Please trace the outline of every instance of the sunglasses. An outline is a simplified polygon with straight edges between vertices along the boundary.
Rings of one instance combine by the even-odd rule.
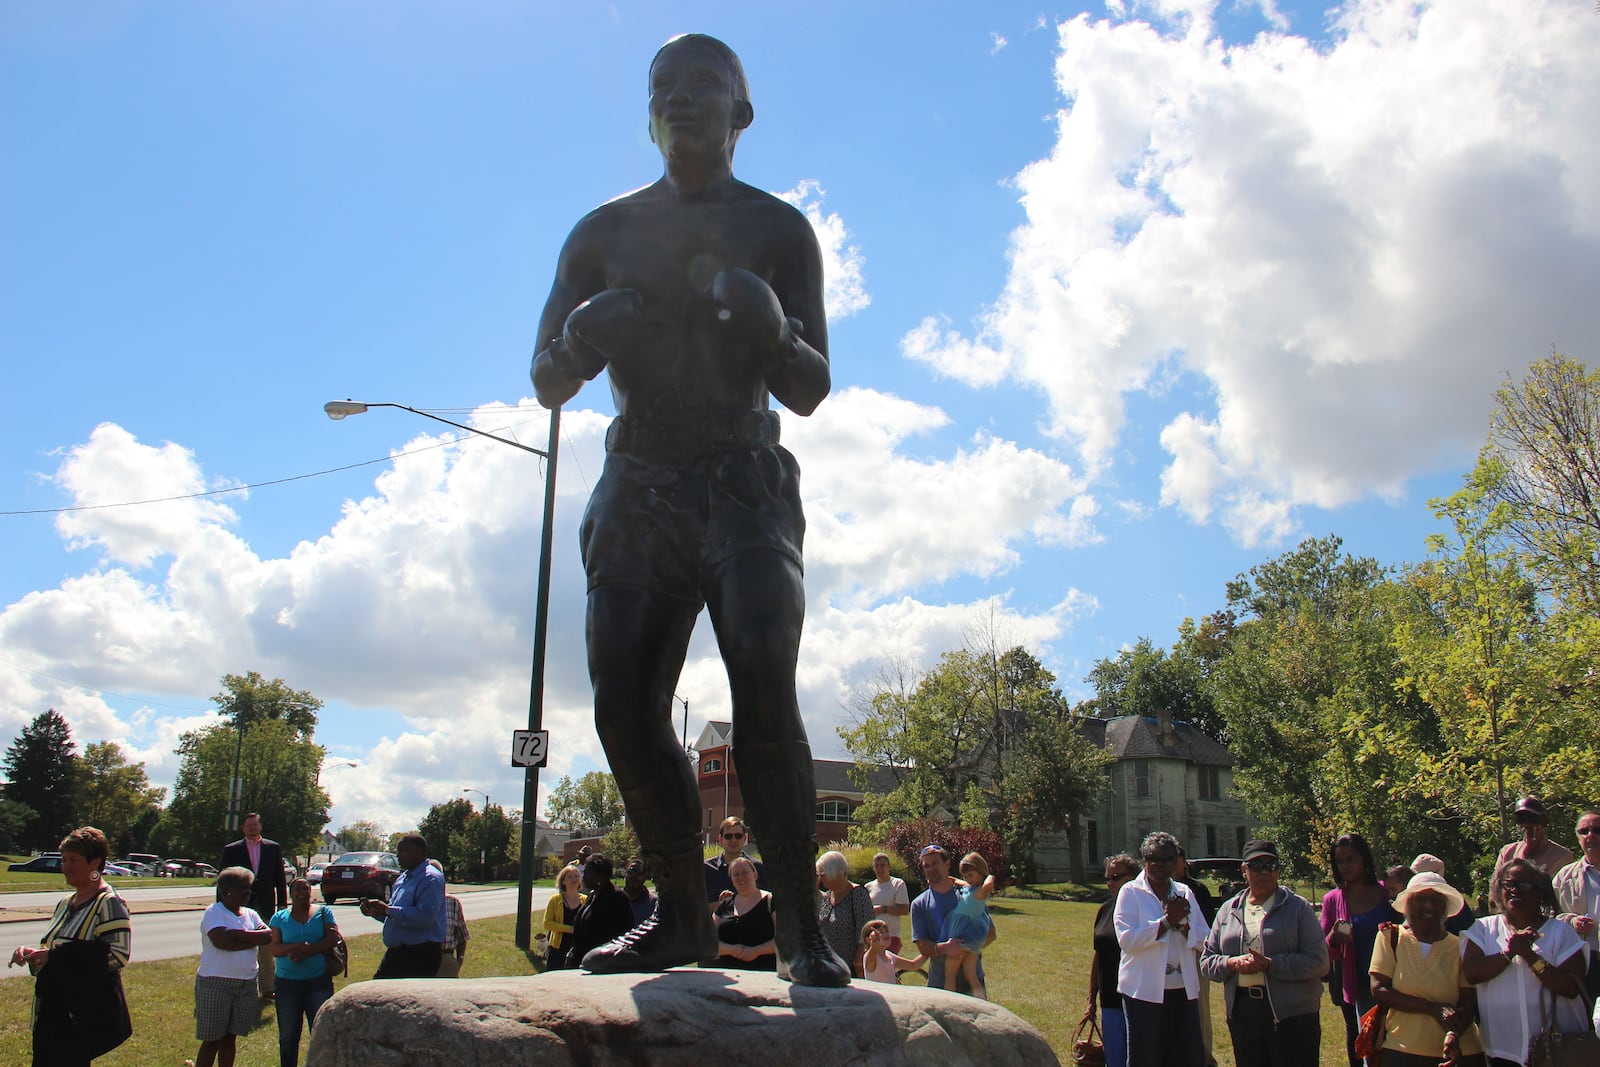
[[[1146,866],[1159,865],[1171,865],[1177,863],[1177,857],[1174,855],[1157,855],[1145,859]]]
[[[1538,883],[1530,880],[1522,879],[1506,879],[1501,881],[1500,886],[1503,892],[1510,892],[1518,890],[1536,891],[1539,887]]]
[[[723,832],[721,835],[722,839],[727,840],[733,840],[744,839],[747,835],[743,832]]]
[[[930,854],[938,854],[942,856],[946,855],[945,851],[942,847],[935,844],[930,844],[922,849],[919,854],[919,857],[924,857]]]
[[[1259,873],[1275,872],[1279,870],[1279,861],[1274,859],[1257,859],[1246,862],[1245,866],[1248,870]]]

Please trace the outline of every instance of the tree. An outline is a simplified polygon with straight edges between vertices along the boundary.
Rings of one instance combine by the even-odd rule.
[[[146,814],[153,810],[158,812],[167,790],[150,785],[143,763],[131,764],[118,743],[108,741],[88,744],[79,760],[79,819],[102,830],[114,851],[120,854],[142,850],[148,832],[142,835],[136,830],[153,825]]]
[[[495,869],[511,861],[520,821],[509,818],[501,806],[489,804],[482,812],[472,811],[463,826],[452,834],[449,845],[449,853],[457,871],[472,870],[480,881],[493,880]]]
[[[590,771],[575,782],[566,774],[549,793],[546,803],[547,818],[552,827],[573,830],[583,836],[599,836],[623,822],[624,806],[613,777],[606,772]]]
[[[37,817],[37,813],[31,807],[9,799],[0,800],[0,852],[13,853],[19,850],[21,838],[28,824]]]
[[[309,739],[315,731],[318,711],[324,703],[308,691],[291,689],[280,677],[267,682],[258,672],[252,671],[243,676],[227,674],[222,677],[223,690],[211,698],[221,714],[232,721],[235,728],[247,728],[261,721],[284,721],[297,733]]]
[[[23,825],[18,836],[20,846],[32,850],[53,849],[73,829],[77,802],[77,755],[66,718],[51,708],[30,722],[7,749],[3,763],[7,779],[4,795],[6,799],[31,809],[33,814]]]
[[[1394,592],[1386,571],[1373,560],[1342,554],[1340,538],[1311,539],[1227,583],[1229,623],[1206,678],[1217,710],[1226,722],[1230,747],[1236,758],[1234,788],[1265,834],[1275,837],[1285,858],[1300,869],[1322,867],[1327,842],[1342,832],[1358,828],[1380,852],[1413,854],[1424,849],[1438,829],[1422,804],[1392,788],[1410,769],[1397,754],[1394,738],[1437,732],[1436,718],[1420,700],[1395,688],[1402,671],[1391,637]]]
[[[912,683],[906,672],[892,667],[881,676],[879,687],[857,695],[852,722],[838,733],[857,762],[857,780],[863,782],[870,766],[887,767],[896,778],[896,787],[887,794],[869,794],[856,813],[860,835],[881,840],[893,823],[958,816],[962,827],[992,829],[1006,842],[1014,870],[1022,870],[1027,842],[1011,825],[1016,807],[1007,792],[1010,763],[1036,724],[1067,711],[1052,674],[1027,650],[1017,646],[1001,652],[979,634],[979,647],[945,652],[937,666]]]
[[[1441,725],[1438,743],[1409,753],[1416,771],[1406,784],[1462,823],[1464,835],[1481,855],[1513,836],[1508,822],[1511,801],[1520,793],[1535,792],[1558,803],[1563,795],[1582,805],[1600,785],[1600,727],[1585,701],[1573,698],[1594,675],[1594,647],[1570,643],[1546,613],[1518,535],[1508,536],[1515,510],[1500,500],[1493,470],[1481,462],[1458,492],[1433,504],[1449,532],[1430,537],[1430,558],[1406,571],[1410,612],[1395,631],[1406,661],[1405,684],[1438,713]]]
[[[387,842],[387,833],[374,822],[369,820],[360,820],[337,829],[335,835],[349,851],[383,851]]]
[[[475,814],[471,802],[464,798],[455,798],[450,800],[432,805],[418,826],[417,831],[426,839],[431,857],[438,859],[446,871],[453,872],[463,869],[468,863],[476,863],[478,848],[475,842],[463,848],[459,843],[465,840],[465,830]]]
[[[168,850],[195,858],[207,858],[219,854],[228,837],[229,786],[237,753],[241,783],[241,812],[254,811],[260,813],[266,835],[280,842],[286,854],[309,854],[315,850],[326,822],[330,799],[318,783],[324,750],[285,718],[257,718],[241,732],[230,724],[220,723],[183,734],[179,747],[180,762],[167,815],[161,826],[161,838]]]
[[[1011,807],[1010,825],[1027,852],[1038,834],[1043,831],[1067,831],[1070,844],[1070,872],[1073,882],[1084,882],[1081,835],[1082,817],[1092,810],[1109,787],[1107,769],[1113,761],[1111,754],[1088,741],[1079,731],[1075,715],[1060,713],[1045,717],[1021,737],[1008,769],[1003,791]]]
[[[1150,639],[1142,636],[1133,647],[1121,650],[1115,659],[1100,659],[1085,680],[1095,686],[1094,714],[1106,718],[1127,715],[1153,717],[1164,711],[1216,738],[1225,739],[1226,725],[1216,711],[1205,679],[1205,663],[1196,650],[1194,638],[1199,634],[1191,620],[1185,620],[1185,626],[1171,652],[1155,647]]]
[[[1490,502],[1505,505],[1503,532],[1524,550],[1531,571],[1560,607],[1600,616],[1600,371],[1590,372],[1582,363],[1556,354],[1533,363],[1520,383],[1507,382],[1497,392],[1489,440],[1480,456],[1479,485],[1487,490]]]

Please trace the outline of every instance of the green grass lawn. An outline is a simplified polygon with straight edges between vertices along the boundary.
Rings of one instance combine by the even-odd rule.
[[[1092,904],[997,897],[990,904],[1002,936],[986,952],[985,965],[991,997],[1041,1030],[1065,1065],[1069,1063],[1072,1034],[1084,1011],[1091,948]],[[111,1067],[175,1067],[198,1049],[193,1037],[192,988],[196,957],[132,964],[124,977],[136,1034],[124,1047],[96,1062]],[[462,972],[464,978],[536,974],[536,966],[512,944],[514,916],[474,921],[471,947]],[[29,1021],[32,981],[24,977],[0,982],[0,1064],[27,1064],[30,1057]],[[260,1026],[239,1041],[238,1067],[273,1067],[277,1061],[275,1024],[270,1007],[264,1011]],[[377,934],[351,938],[352,977],[337,984],[369,979],[383,951]],[[1324,1065],[1338,1067],[1344,1063],[1341,1017],[1324,997],[1322,1017]],[[1214,986],[1211,997],[1218,1064],[1230,1067],[1233,1063],[1222,1013],[1221,986]],[[908,985],[922,982],[915,974],[907,976]],[[137,959],[137,924],[134,945]]]

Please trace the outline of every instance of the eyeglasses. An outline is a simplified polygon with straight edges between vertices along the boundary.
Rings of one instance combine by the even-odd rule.
[[[737,840],[746,838],[746,833],[742,832],[723,832],[721,835],[722,839],[727,840]]]
[[[1278,871],[1280,865],[1278,860],[1274,859],[1255,859],[1245,863],[1245,866],[1248,870],[1259,873],[1266,873]]]
[[[1144,862],[1147,866],[1156,865],[1171,865],[1176,863],[1177,856],[1170,854],[1164,855],[1157,855],[1146,858]]]
[[[1536,881],[1522,879],[1505,879],[1501,881],[1500,886],[1503,892],[1510,892],[1518,890],[1536,891],[1540,887]]]

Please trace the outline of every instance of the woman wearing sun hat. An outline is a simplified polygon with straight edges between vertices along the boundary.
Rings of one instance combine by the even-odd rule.
[[[1382,1049],[1383,1067],[1436,1067],[1443,1060],[1456,1060],[1464,1067],[1484,1064],[1481,1041],[1473,1021],[1474,991],[1463,975],[1459,939],[1445,930],[1444,919],[1463,905],[1463,896],[1437,873],[1427,872],[1415,875],[1393,904],[1407,918],[1402,928],[1387,926],[1379,931],[1370,968],[1373,997],[1387,1009]]]
[[[1476,917],[1469,903],[1464,898],[1461,910],[1448,917],[1445,922],[1447,932],[1460,936],[1472,926]],[[1444,861],[1437,856],[1427,853],[1421,853],[1410,863],[1410,869],[1415,873],[1433,873],[1445,878],[1446,873]]]

